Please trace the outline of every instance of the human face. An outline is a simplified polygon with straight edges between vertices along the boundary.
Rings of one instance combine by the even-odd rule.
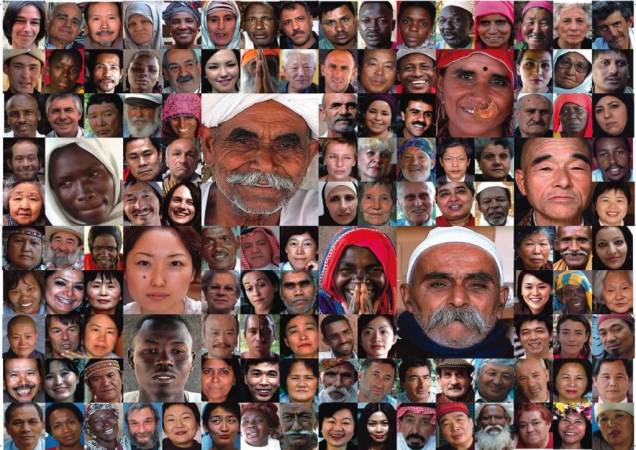
[[[40,417],[35,405],[28,404],[24,404],[15,409],[10,416],[9,420],[5,425],[7,433],[11,438],[15,447],[21,449],[25,449],[36,448],[42,438],[44,430],[44,426],[43,421]]]
[[[93,395],[92,402],[121,402],[122,398],[122,375],[119,369],[112,367],[108,369],[92,375],[87,379],[87,383]]]
[[[616,189],[618,190],[610,190],[606,191],[598,197],[595,206],[596,211],[600,221],[604,225],[621,225],[627,213],[629,202],[623,191]]]
[[[367,301],[372,305],[374,300],[383,294],[387,287],[387,279],[382,265],[373,252],[367,248],[355,246],[349,246],[343,253],[338,263],[334,273],[333,286],[339,297],[347,300],[348,304],[353,306],[355,299],[355,292],[361,285],[365,285],[367,289]],[[352,310],[348,313],[355,313]]]
[[[84,342],[87,353],[91,357],[100,358],[105,357],[113,351],[118,337],[118,329],[113,319],[109,316],[105,314],[97,314],[89,316],[84,332]]]
[[[444,75],[438,83],[438,90],[442,95],[442,101],[449,120],[449,128],[451,135],[456,137],[483,136],[502,136],[502,126],[512,112],[513,99],[512,95],[510,73],[504,64],[482,54],[475,54],[467,58],[453,63],[447,67]],[[483,71],[483,67],[488,67],[489,71]]]
[[[160,111],[158,107],[134,106],[124,104],[125,117],[129,128],[129,133],[131,137],[147,137],[153,134],[160,124]]]
[[[41,117],[37,103],[33,97],[22,94],[16,94],[7,101],[6,105],[7,123],[10,129],[13,130],[15,137],[35,137],[36,135],[38,122]],[[37,148],[33,143],[25,142],[18,142],[12,146],[13,153],[10,167],[12,167],[16,179],[33,179],[38,168],[39,164],[37,153]],[[16,169],[21,168],[20,166],[13,168],[17,149],[27,150],[33,154],[33,159],[28,161],[22,160],[22,165],[28,164],[29,169],[28,178],[24,178],[22,173],[16,173]]]
[[[497,402],[501,402],[505,401],[510,390],[513,388],[515,379],[515,371],[513,367],[505,365],[498,365],[494,363],[486,363],[478,373],[478,389],[481,396],[488,401]],[[482,412],[482,417],[484,416],[484,412]]]
[[[572,402],[574,403],[581,402],[586,390],[587,382],[588,384],[587,377],[584,367],[580,364],[576,363],[566,363],[561,366],[559,371],[555,376],[555,389],[558,395],[559,401]]]
[[[588,342],[590,336],[583,324],[577,321],[569,320],[565,320],[561,325],[558,332],[558,339],[560,346],[561,352],[560,354],[562,358],[578,358],[578,356],[583,350],[584,345]]]
[[[280,404],[281,428],[283,435],[281,439],[283,448],[309,448],[317,437],[315,432],[316,422],[316,416],[312,411],[311,404],[290,404]]]
[[[96,225],[106,221],[112,210],[115,203],[115,181],[112,174],[108,170],[95,156],[76,146],[72,146],[61,150],[55,151],[50,158],[49,174],[49,182],[54,192],[61,204],[65,205],[65,209],[72,217],[90,225]]]
[[[50,237],[50,246],[51,250],[57,254],[63,254],[68,255],[72,257],[78,250],[81,243],[76,235],[70,232],[62,231],[58,231]]]
[[[587,426],[584,418],[581,414],[575,413],[570,413],[558,421],[558,433],[563,443],[569,445],[580,446],[581,440],[584,438]]]
[[[544,282],[532,274],[525,274],[521,282],[521,295],[523,300],[530,309],[533,314],[539,314],[551,298],[552,288],[550,284]]]
[[[256,271],[247,273],[242,280],[247,298],[254,308],[257,314],[268,314],[274,300],[274,295],[276,292],[276,288],[272,283],[268,276],[263,272]]]
[[[520,437],[527,446],[531,448],[542,448],[547,444],[549,437],[550,422],[543,419],[540,412],[541,411],[525,411],[520,414],[517,426]]]
[[[562,226],[558,228],[557,240],[555,244],[557,250],[569,269],[584,269],[589,259],[592,248],[592,231],[590,227],[580,226]]]
[[[36,349],[38,333],[34,323],[15,323],[10,328],[7,335],[10,348],[19,358],[27,358]]]
[[[609,269],[619,269],[624,265],[628,255],[629,249],[624,236],[620,228],[614,227],[604,227],[596,234],[596,238],[594,243],[597,256],[599,257],[601,263]]]
[[[427,442],[429,437],[435,433],[435,424],[431,420],[431,415],[417,414],[408,411],[400,420],[400,428],[409,448],[423,448]]]
[[[193,201],[192,194],[187,186],[182,185],[174,191],[169,203],[168,212],[169,217],[176,225],[185,225],[190,223],[194,219],[196,212],[196,208]]]
[[[286,77],[288,81],[288,89],[289,93],[301,93],[311,86],[315,70],[315,64],[313,56],[294,53],[290,53],[285,68]]]
[[[442,392],[445,396],[454,401],[459,401],[467,392],[470,382],[470,378],[466,369],[443,368],[441,371],[439,380]]]
[[[203,241],[202,255],[204,260],[207,261],[211,269],[218,270],[229,270],[234,269],[236,262],[236,255],[239,245],[238,239],[234,235],[231,228],[221,227],[211,227],[204,229],[202,233]]]
[[[156,228],[148,231],[142,235],[126,257],[126,264],[125,277],[131,298],[135,300],[144,314],[153,313],[174,314],[183,312],[183,299],[187,294],[189,287],[195,276],[192,257],[174,230],[167,228]],[[157,242],[166,243],[160,248],[156,247]]]
[[[447,218],[452,223],[462,224],[469,218],[473,200],[473,195],[464,182],[451,181],[443,185],[440,185],[436,193],[436,202],[441,211],[443,216]]]
[[[13,311],[18,314],[37,314],[39,310],[41,302],[41,289],[34,275],[30,273],[26,273],[26,275],[18,281],[17,285],[13,288],[8,290],[7,300],[9,303]]]
[[[221,406],[218,406],[212,410],[207,425],[215,445],[223,447],[232,445],[239,431],[239,418]]]
[[[342,409],[335,412],[331,417],[327,417],[322,420],[322,427],[321,431],[323,436],[329,447],[334,448],[345,447],[353,437],[355,429],[355,419],[348,409]]]
[[[137,93],[152,93],[154,86],[158,83],[160,76],[160,65],[158,60],[153,56],[142,54],[131,61],[128,67],[127,78],[130,92]]]
[[[516,117],[520,132],[523,137],[540,137],[544,135],[548,129],[551,118],[551,104],[545,97],[538,95],[526,95],[518,103],[518,108],[516,113]]]
[[[76,135],[81,117],[81,113],[77,108],[75,101],[71,98],[57,98],[51,101],[47,117],[49,122],[59,137],[74,137]]]
[[[555,81],[557,86],[563,88],[572,89],[578,86],[584,81],[590,70],[590,65],[586,58],[579,53],[573,52],[568,52],[557,59],[555,71]]]
[[[603,439],[609,444],[610,448],[618,448],[628,446],[632,444],[634,435],[633,428],[633,416],[624,411],[616,410],[610,410],[600,413],[597,420]]]
[[[417,137],[421,137],[430,130],[433,123],[434,116],[433,105],[423,101],[409,101],[405,112],[400,113],[405,123],[404,134],[404,138]]]
[[[216,48],[226,48],[230,43],[233,37],[235,26],[236,28],[236,17],[233,13],[223,10],[211,12],[206,16],[207,27],[209,35]]]
[[[471,418],[462,412],[452,412],[444,415],[440,421],[439,425],[440,429],[440,433],[453,448],[468,448],[473,440],[473,422]]]
[[[531,320],[523,323],[520,328],[519,334],[519,338],[527,356],[540,357],[546,355],[549,350],[550,334],[545,324],[538,320]]]
[[[202,388],[202,392],[206,397],[208,402],[213,402],[220,403],[228,400],[228,395],[236,381],[232,368],[224,359],[218,359],[204,358],[202,364],[202,376],[201,380]]]
[[[312,18],[301,4],[297,4],[290,8],[286,8],[280,11],[280,29],[285,36],[292,41],[295,48],[307,48],[312,38]]]
[[[154,35],[153,26],[153,22],[148,18],[139,14],[133,14],[128,18],[127,27],[127,31],[132,41],[141,46],[151,44]]]
[[[92,244],[91,253],[95,261],[98,268],[103,270],[116,269],[119,255],[116,238],[110,234],[102,234],[95,237]]]
[[[250,366],[245,375],[245,383],[254,401],[271,401],[277,395],[279,386],[279,366],[277,362],[261,362],[261,363]]]
[[[623,101],[616,97],[612,96],[603,96],[598,102],[594,109],[594,116],[601,129],[606,133],[613,136],[620,136],[623,132],[627,124],[628,114],[627,108]]]
[[[318,350],[318,326],[316,317],[309,315],[299,315],[292,318],[287,324],[285,331],[285,342],[292,352],[295,358],[312,358],[317,356]]]
[[[89,423],[97,442],[101,444],[114,442],[117,440],[118,428],[118,411],[111,409],[105,410],[97,410],[88,419]]]
[[[15,49],[25,49],[36,48],[35,41],[42,25],[43,18],[36,7],[32,5],[25,5],[17,13],[14,24],[11,29],[11,46]]]
[[[77,64],[77,61],[69,55],[63,55],[48,66],[46,70],[49,77],[50,81],[47,87],[48,92],[55,93],[72,92],[81,71],[81,64]]]
[[[386,146],[381,144],[382,145],[363,145],[358,154],[358,165],[361,175],[362,181],[374,181],[389,176],[391,165],[392,154],[391,149]]]
[[[441,36],[448,45],[453,48],[462,48],[466,46],[470,37],[469,35],[473,25],[470,13],[463,9],[455,6],[447,6],[442,9],[438,19],[438,25]]]
[[[331,323],[326,326],[322,341],[329,346],[336,357],[346,357],[352,355],[354,348],[354,335],[352,330],[348,321],[343,319]]]
[[[236,55],[233,50],[218,50],[209,58],[205,64],[205,76],[212,88],[213,92],[218,93],[232,93],[237,91],[238,81],[239,81],[240,69]]]
[[[590,311],[587,310],[585,291],[579,286],[565,285],[559,294],[560,300],[564,305],[565,303],[566,311],[570,314],[583,314]]]
[[[389,426],[389,422],[387,417],[382,411],[377,411],[369,416],[366,426],[367,431],[373,442],[378,443],[382,443],[386,441],[388,437],[390,427]]]
[[[4,378],[5,388],[12,401],[23,402],[31,402],[35,398],[42,388],[42,379],[35,359],[19,358],[8,358],[4,364]]]
[[[593,61],[592,68],[592,79],[594,86],[593,93],[618,93],[623,91],[629,79],[630,68],[627,56],[622,52],[610,50],[601,51]]]
[[[555,35],[558,35],[560,48],[580,48],[583,41],[587,35],[590,27],[590,22],[585,10],[578,5],[570,5],[562,8],[559,15],[559,22],[556,24]]]
[[[584,106],[573,102],[569,102],[564,104],[559,113],[559,118],[562,125],[562,135],[567,137],[584,136],[586,124],[588,120],[588,112]]]
[[[394,204],[391,192],[391,186],[384,184],[374,184],[376,185],[366,186],[362,198],[361,205],[364,221],[371,225],[383,225],[387,224],[391,216]]]
[[[358,22],[360,34],[366,44],[366,49],[383,48],[389,48],[391,45],[391,34],[395,26],[392,9],[383,4],[366,2],[361,4],[359,12],[359,18]]]
[[[174,404],[164,409],[163,418],[163,426],[165,434],[171,443],[176,447],[188,448],[194,443],[194,438],[198,430],[199,425],[193,412],[187,405]]]
[[[478,162],[483,174],[488,180],[499,181],[504,181],[509,173],[511,162],[510,150],[500,145],[496,145],[488,145],[482,149]]]
[[[245,338],[248,348],[248,354],[256,358],[263,358],[269,355],[271,347],[275,338],[274,324],[271,317],[262,315],[250,315],[247,320],[245,326]]]
[[[462,146],[455,146],[447,148],[440,160],[441,165],[449,181],[460,181],[465,176],[470,164],[470,159],[464,147]]]
[[[630,47],[629,28],[633,27],[632,17],[625,19],[620,10],[616,10],[604,19],[597,22],[595,29],[608,45],[611,49],[627,49]]]
[[[433,247],[418,258],[414,268],[410,286],[404,283],[400,288],[403,299],[409,311],[413,314],[425,333],[434,341],[455,347],[464,348],[481,341],[495,325],[498,313],[505,303],[508,293],[507,287],[499,287],[499,277],[493,258],[482,250],[472,245],[450,243]],[[478,326],[465,325],[462,320],[456,319],[449,324],[430,327],[429,323],[437,310],[441,309],[446,310],[460,308],[473,314],[476,322],[484,322]]]
[[[81,10],[75,3],[60,3],[55,6],[48,23],[47,32],[50,40],[56,47],[60,48],[72,42],[79,36],[83,22]]]
[[[233,310],[239,297],[239,293],[236,288],[236,279],[233,272],[217,271],[213,275],[205,292],[205,298],[208,304],[208,312],[215,314],[230,314]]]
[[[323,97],[323,104],[320,109],[320,118],[321,122],[325,123],[330,135],[337,135],[353,133],[355,128],[355,120],[358,110],[358,105],[357,100],[354,94],[336,93],[338,94],[325,94]]]
[[[244,25],[247,33],[256,48],[275,46],[276,42],[276,32],[278,29],[278,24],[276,18],[276,14],[273,7],[269,4],[255,4],[249,6],[245,12],[245,20]]]
[[[349,86],[351,81],[357,77],[357,72],[356,63],[351,53],[345,50],[333,50],[327,54],[324,62],[321,66],[321,73],[325,80],[325,93],[344,93]],[[285,10],[281,14],[285,15]]]
[[[548,86],[552,77],[552,58],[550,52],[541,50],[526,50],[520,64],[517,65],[517,73],[520,77],[522,82],[522,92],[535,93],[548,92]]]
[[[264,267],[271,263],[273,254],[266,232],[258,231],[241,236],[241,249],[250,267],[257,268]]]
[[[511,205],[504,189],[497,187],[484,189],[479,195],[478,206],[484,217],[489,224],[493,226],[500,226],[505,225],[508,217],[508,213]]]
[[[540,402],[548,400],[548,389],[549,371],[542,366],[539,359],[532,357],[528,357],[518,361],[516,368],[516,374],[517,382],[524,396],[531,402],[536,401]]]
[[[138,181],[152,181],[156,179],[160,171],[161,159],[161,154],[149,138],[133,139],[125,144],[125,158],[126,164],[134,178]]]
[[[45,288],[45,298],[47,306],[47,313],[58,314],[67,314],[80,306],[84,295],[83,274],[81,271],[72,269],[58,270],[46,279]]]
[[[39,59],[27,54],[15,56],[8,61],[4,63],[3,70],[9,79],[10,90],[14,93],[27,94],[33,94],[42,76],[43,65]]]
[[[598,333],[605,351],[617,358],[631,359],[634,354],[634,333],[623,320],[617,318],[603,321],[598,328]]]
[[[385,93],[389,92],[395,81],[397,72],[396,57],[396,51],[387,49],[376,49],[374,50],[365,50],[363,53],[363,58],[360,75],[360,81],[367,93]]]
[[[42,240],[34,236],[30,236],[22,233],[17,233],[9,238],[7,244],[7,259],[15,268],[24,270],[33,268],[35,266],[41,263],[43,247]],[[33,229],[26,229],[29,231],[33,231]]]
[[[87,284],[87,296],[89,304],[90,304],[95,312],[114,314],[116,307],[122,298],[122,294],[121,287],[118,280],[114,277],[108,279],[102,275]]]
[[[24,182],[15,185],[9,198],[9,216],[19,225],[28,225],[33,223],[41,216],[43,207],[43,200],[40,189],[35,182]]]
[[[309,272],[304,270],[298,272],[286,271],[282,272],[281,287],[281,296],[290,314],[303,314],[310,313],[313,309],[315,302],[315,297],[316,291],[313,280]]]
[[[595,142],[595,158],[597,163],[603,174],[603,181],[626,181],[631,171],[630,152],[625,146],[622,139],[614,138],[598,138]]]
[[[216,186],[227,200],[242,211],[249,214],[272,214],[280,210],[295,193],[305,176],[309,163],[318,151],[318,143],[308,137],[308,127],[303,118],[286,107],[275,101],[265,101],[250,107],[231,119],[226,121],[217,128],[217,132],[202,140],[207,155],[206,160],[213,169]],[[249,174],[260,174],[260,182],[249,184],[238,180]],[[263,179],[265,175],[279,179],[279,183],[272,185],[272,181]]]
[[[424,7],[416,5],[410,5],[406,3],[401,6],[401,9],[398,19],[398,28],[405,45],[409,48],[420,48],[429,37],[433,27],[433,22],[429,13]]]
[[[299,403],[306,403],[311,402],[316,394],[318,386],[318,378],[311,369],[302,362],[296,362],[291,365],[286,384],[287,391],[290,398],[290,402]]]
[[[87,27],[89,38],[97,48],[110,48],[114,46],[121,33],[121,19],[117,5],[114,3],[99,2],[87,8]]]
[[[325,388],[333,387],[335,389],[351,389],[356,381],[354,375],[355,375],[353,367],[349,364],[341,364],[330,368],[323,372],[322,377],[322,383]],[[330,394],[331,401],[339,401],[343,399],[344,395],[341,391],[335,391]]]
[[[179,12],[172,15],[168,23],[168,33],[174,40],[174,48],[183,49],[192,48],[198,32],[198,27],[197,22],[194,16],[187,12]]]
[[[205,344],[209,357],[214,358],[230,358],[234,349],[235,349],[238,341],[238,325],[233,317],[229,315],[217,314],[209,314],[205,320]]]
[[[132,444],[138,447],[147,446],[158,442],[158,434],[156,428],[155,412],[151,411],[151,407],[144,407],[136,410],[131,410],[128,412],[127,423],[129,431],[129,435]]]
[[[201,67],[193,50],[186,50],[172,49],[166,52],[165,59],[165,64],[167,68],[166,74],[171,86],[176,93],[194,92],[199,88],[200,84]]]
[[[359,401],[364,402],[381,402],[391,390],[395,379],[395,369],[389,364],[379,361],[371,363],[364,372],[359,373],[359,382],[360,386]]]
[[[424,182],[429,179],[431,170],[432,168],[431,159],[426,152],[416,147],[407,147],[398,158],[398,166],[406,180],[413,182]]]
[[[78,446],[80,443],[81,430],[82,428],[80,423],[71,409],[65,408],[61,408],[52,412],[49,417],[49,425],[52,437],[59,442],[60,446],[71,448]]]
[[[348,6],[344,5],[331,10],[321,15],[321,21],[323,36],[332,43],[336,49],[356,48],[356,43],[357,19]]]
[[[477,33],[480,41],[484,44],[486,48],[499,49],[507,49],[512,33],[512,26],[505,16],[498,14],[490,14],[479,17],[477,25]]]
[[[623,361],[610,360],[602,363],[597,376],[594,379],[594,383],[598,391],[599,401],[614,403],[622,402],[626,397],[629,389],[630,379],[624,365]]]
[[[132,225],[142,226],[143,225],[153,225],[157,226],[161,224],[159,215],[160,207],[159,199],[151,186],[144,182],[139,182],[125,187],[124,201],[124,211],[127,218],[131,221]]]
[[[309,269],[309,265],[316,262],[317,252],[317,244],[308,232],[290,236],[285,247],[285,251],[288,260],[294,269],[295,270],[302,270]]]
[[[385,137],[388,132],[391,125],[392,113],[389,104],[382,100],[374,100],[369,106],[365,114],[364,120],[369,132],[369,137]]]
[[[631,275],[630,271],[608,271],[603,283],[602,298],[603,302],[612,313],[617,313],[621,314],[631,312],[633,305],[633,297]]]
[[[256,410],[248,410],[241,415],[241,420],[240,424],[241,430],[241,435],[245,437],[246,442],[251,446],[262,447],[266,446],[270,431],[270,427],[269,420],[264,413]]]
[[[357,194],[349,188],[345,186],[339,186],[331,190],[326,200],[326,206],[330,216],[337,224],[344,225],[351,223],[356,216],[358,203]]]
[[[114,103],[103,103],[91,105],[87,111],[87,116],[91,129],[93,130],[97,137],[122,137],[122,116]]]
[[[68,353],[66,352],[74,352],[78,351],[80,343],[80,328],[79,324],[72,322],[66,324],[61,322],[57,317],[53,316],[51,319],[50,325],[47,330],[47,335],[51,348],[52,357],[62,357]]]
[[[429,368],[426,366],[422,366],[418,367],[411,367],[406,370],[405,378],[402,382],[402,386],[410,402],[419,403],[423,403],[428,401],[431,384],[431,378]],[[410,433],[403,432],[405,436]]]
[[[547,49],[551,47],[553,37],[552,28],[553,21],[552,17],[552,13],[542,8],[536,7],[528,10],[522,18],[521,28],[521,32],[523,39],[528,45],[528,49]]]
[[[522,169],[516,169],[515,174],[517,186],[533,208],[537,225],[568,225],[579,224],[583,213],[590,203],[592,192],[591,169],[591,155],[589,149],[581,139],[554,139],[538,138],[533,140],[525,147],[522,157]]]
[[[378,316],[367,324],[361,333],[361,343],[366,353],[368,358],[387,358],[392,346],[397,342],[397,336],[388,319],[382,316]]]

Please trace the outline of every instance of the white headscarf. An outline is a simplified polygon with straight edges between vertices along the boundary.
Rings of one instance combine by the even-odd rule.
[[[123,219],[122,180],[123,164],[122,160],[123,150],[122,140],[117,138],[52,138],[46,140],[45,160],[46,168],[50,169],[49,162],[52,155],[57,149],[68,145],[74,144],[90,154],[103,164],[113,179],[114,189],[114,205],[107,219],[102,223],[91,225],[122,225]],[[46,178],[45,209],[46,215],[52,225],[61,226],[89,225],[69,215],[64,206],[56,196],[51,185],[49,174],[47,169]]]
[[[554,49],[554,57],[555,73],[556,71],[556,66],[560,57],[561,57],[568,53],[576,53],[581,55],[590,63],[590,71],[582,83],[575,87],[570,89],[558,87],[555,79],[554,82],[553,90],[555,94],[574,93],[590,93],[592,88],[592,69],[591,71],[592,59],[591,50],[569,49]]]
[[[216,9],[228,10],[234,14],[236,21],[233,32],[232,39],[227,46],[228,49],[240,49],[241,33],[241,16],[240,11],[236,2],[232,0],[211,0],[206,3],[202,9],[201,25],[202,31],[202,48],[207,49],[217,49],[216,45],[210,37],[207,22],[207,15],[212,11]]]
[[[125,30],[124,48],[129,49],[161,49],[161,23],[156,4],[151,2],[147,3],[138,2],[140,3],[126,3],[124,26]],[[140,15],[149,19],[153,25],[153,37],[150,44],[139,45],[132,40],[131,35],[128,29],[128,24],[129,18],[133,15]]]

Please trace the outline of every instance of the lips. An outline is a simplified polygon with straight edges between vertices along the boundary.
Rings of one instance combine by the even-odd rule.
[[[168,372],[160,372],[155,374],[150,378],[154,381],[161,384],[167,384],[176,381],[176,377],[175,374]]]

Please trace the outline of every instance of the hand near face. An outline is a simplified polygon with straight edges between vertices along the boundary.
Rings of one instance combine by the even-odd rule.
[[[272,82],[268,68],[267,61],[263,51],[263,49],[258,49],[257,52],[256,63],[255,76],[255,80],[254,84],[256,93],[273,93]]]

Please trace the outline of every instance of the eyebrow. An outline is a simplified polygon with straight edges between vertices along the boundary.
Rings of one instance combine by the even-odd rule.
[[[139,255],[141,255],[150,257],[154,258],[156,256],[152,253],[142,252],[139,251],[134,254]],[[166,255],[167,258],[174,257],[186,256],[186,254],[184,253],[174,253],[172,254]]]
[[[473,272],[475,273],[470,273],[465,276],[464,280],[471,280],[491,282],[495,283],[496,281],[494,277],[490,274],[486,272]],[[424,275],[422,281],[426,281],[443,279],[454,280],[454,277],[450,273],[444,272],[429,272]]]
[[[546,154],[537,157],[532,160],[530,165],[533,166],[537,165],[547,160],[551,159],[554,156],[550,154]],[[572,154],[572,158],[583,161],[589,165],[591,165],[591,162],[588,156],[584,155],[585,154],[578,152],[574,152],[576,153]]]

